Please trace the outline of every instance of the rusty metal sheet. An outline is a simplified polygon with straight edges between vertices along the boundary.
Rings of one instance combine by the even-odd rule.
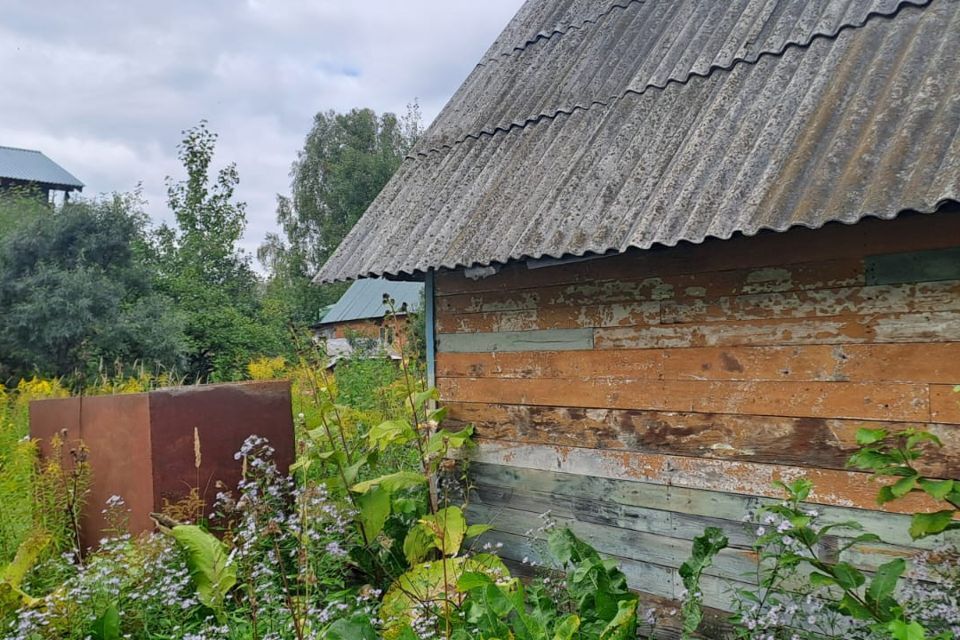
[[[30,406],[30,434],[41,442],[41,455],[50,455],[49,439],[65,429],[67,442],[62,463],[70,465],[69,449],[81,441],[88,449],[93,482],[82,522],[83,543],[91,547],[102,537],[107,523],[102,511],[108,498],[115,495],[122,497],[130,510],[130,529],[133,534],[153,529],[148,513],[163,509],[164,501],[177,502],[196,487],[209,508],[213,504],[220,483],[234,489],[241,477],[241,463],[233,458],[247,436],[258,435],[267,438],[275,449],[278,467],[285,471],[296,458],[289,381],[273,381],[176,387],[145,393],[33,401]],[[201,461],[199,473],[195,466],[194,428],[200,439]]]
[[[503,263],[519,259],[599,254],[731,236],[801,226],[816,228],[832,221],[852,223],[868,216],[891,218],[908,209],[928,213],[960,197],[960,1],[934,0],[920,7],[909,3],[777,3],[772,14],[765,0],[752,0],[758,22],[815,4],[840,12],[827,20],[813,11],[795,44],[785,17],[776,29],[749,30],[735,19],[720,21],[743,38],[759,37],[771,50],[747,57],[720,37],[711,54],[695,55],[684,64],[664,59],[668,71],[650,65],[663,54],[655,48],[633,58],[625,53],[633,49],[585,44],[562,54],[578,65],[582,55],[603,56],[603,64],[567,79],[562,69],[542,71],[548,87],[540,87],[537,72],[514,88],[493,77],[477,93],[478,105],[503,110],[503,117],[524,119],[531,112],[554,113],[486,133],[459,129],[452,144],[432,149],[428,138],[416,156],[408,159],[318,275],[318,282],[371,276],[416,277],[427,270]],[[613,18],[651,9],[629,5],[578,31],[640,29],[654,18],[634,15],[627,25]],[[587,103],[598,73],[625,80],[620,94]],[[706,24],[691,17],[683,25],[702,25],[676,42],[696,52]],[[631,88],[645,77],[676,78],[678,68],[689,74],[662,87]],[[584,105],[570,110],[543,97],[565,92]],[[735,16],[745,16],[749,3],[731,3]],[[668,32],[677,26],[663,19],[655,26]],[[515,56],[546,44],[541,37]],[[698,3],[714,12],[724,3]],[[716,66],[716,60],[730,60],[729,68]]]

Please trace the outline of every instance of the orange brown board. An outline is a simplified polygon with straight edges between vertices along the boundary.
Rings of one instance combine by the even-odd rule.
[[[865,513],[880,509],[875,500],[879,484],[846,466],[860,428],[927,428],[942,438],[944,448],[929,452],[921,467],[931,477],[960,478],[960,362],[960,211],[952,209],[940,213],[776,233],[585,260],[532,269],[522,262],[502,266],[496,275],[472,281],[456,270],[436,277],[437,385],[454,425],[475,423],[481,443],[474,460],[501,468],[679,487],[738,496],[776,498],[780,493],[771,482],[807,476],[817,484],[812,501]],[[937,508],[930,500],[918,495],[885,507],[899,513]],[[634,557],[645,562],[643,548]]]

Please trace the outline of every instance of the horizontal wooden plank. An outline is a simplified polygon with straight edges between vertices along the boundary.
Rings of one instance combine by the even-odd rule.
[[[493,440],[669,454],[822,468],[845,469],[849,457],[857,450],[856,433],[863,428],[899,431],[917,424],[873,421],[677,412],[577,408],[447,402],[449,423],[454,426],[473,424],[479,437]],[[960,426],[936,424],[923,426],[941,438],[945,447],[931,449],[918,464],[922,472],[932,477],[953,477],[960,474]]]
[[[616,560],[620,569],[625,575],[630,589],[643,593],[649,593],[662,598],[678,600],[683,588],[682,580],[675,569],[633,559],[602,554]],[[481,544],[499,544],[498,553],[502,557],[522,564],[524,558],[542,565],[550,566],[550,559],[545,557],[541,546],[533,543],[528,538],[502,531],[494,530],[485,534],[477,540]],[[720,578],[707,574],[702,577],[700,585],[705,605],[713,609],[731,610],[730,587],[745,588],[748,584],[725,578]]]
[[[785,293],[767,293],[699,300],[669,301],[662,302],[662,323],[692,323],[737,320],[756,320],[772,318],[803,318],[883,314],[953,311],[960,311],[960,281],[952,281],[858,287],[849,287]]]
[[[688,531],[692,523],[683,516],[741,523],[744,517],[762,506],[777,503],[783,496],[769,497],[739,494],[713,490],[573,473],[548,469],[537,469],[475,461],[469,467],[471,482],[489,492],[496,490],[503,493],[490,495],[490,500],[518,500],[524,500],[523,495],[533,493],[548,494],[556,505],[561,505],[561,496],[576,503],[584,500],[610,504],[615,513],[622,507],[623,517],[632,519],[637,527],[655,528],[663,523],[648,514],[652,511],[673,514],[675,524]],[[874,503],[869,510],[819,504],[820,522],[825,525],[853,521],[858,522],[866,532],[880,536],[885,542],[903,547],[931,550],[945,542],[960,543],[960,532],[949,532],[944,540],[929,538],[914,541],[908,534],[911,516],[879,511]],[[874,485],[869,481],[863,481],[866,486]],[[699,527],[694,519],[692,527]]]
[[[782,492],[773,484],[778,481],[787,483],[804,476],[813,482],[814,489],[810,496],[811,503],[867,509],[876,508],[876,495],[880,484],[872,482],[869,474],[822,469],[806,469],[783,465],[769,465],[754,463],[572,447],[531,445],[501,441],[478,440],[479,446],[468,454],[471,460],[478,462],[623,480],[630,480],[667,486],[678,486],[719,492],[778,498]],[[937,509],[938,505],[923,494],[911,494],[884,506],[883,510],[896,513],[912,513]]]
[[[960,383],[960,342],[948,343],[906,343],[743,347],[696,347],[685,349],[633,349],[566,352],[442,353],[437,355],[437,377],[553,378],[614,377],[651,380],[757,380],[946,383]]]
[[[594,330],[594,341],[596,349],[629,349],[749,346],[830,345],[873,343],[909,343],[960,342],[960,312],[931,312],[911,314],[879,314],[871,316],[841,316],[805,320],[781,319],[712,322],[693,324],[600,328]]]
[[[728,537],[732,546],[749,549],[754,541],[754,535],[743,522],[643,507],[615,502],[602,495],[572,495],[532,490],[515,486],[497,486],[496,481],[485,474],[474,474],[471,467],[471,503],[485,504],[493,508],[506,507],[541,514],[549,511],[561,518],[576,519],[597,524],[620,527],[643,532],[690,540],[701,534],[708,525],[720,528]],[[487,467],[479,464],[475,467]],[[531,473],[549,473],[535,471]]]
[[[928,385],[896,383],[797,382],[676,381],[627,380],[598,378],[554,379],[438,378],[437,385],[443,401],[484,403],[494,400],[504,404],[610,409],[629,409],[799,417],[929,422],[930,418]]]
[[[589,306],[677,300],[710,299],[731,296],[851,287],[865,284],[862,261],[858,257],[839,260],[787,266],[739,269],[729,271],[670,274],[651,276],[626,270],[612,278],[533,288],[528,284],[523,288],[505,288],[476,293],[441,296],[437,302],[438,318],[442,320],[466,314],[555,309],[581,309]]]
[[[677,568],[691,556],[693,540],[683,539],[625,528],[598,524],[573,518],[562,517],[550,514],[557,526],[568,528],[576,535],[604,554],[633,559],[666,567]],[[546,534],[536,531],[543,523],[543,519],[537,514],[504,506],[470,504],[467,513],[469,521],[490,524],[499,531],[546,540]],[[706,574],[721,577],[734,577],[746,575],[755,570],[758,560],[757,555],[753,550],[740,548],[728,548],[720,553]]]
[[[689,553],[693,539],[701,535],[707,527],[717,527],[727,536],[731,552],[724,563],[717,564],[713,575],[726,575],[742,581],[756,569],[757,557],[754,549],[756,525],[733,521],[618,505],[606,501],[603,496],[577,499],[562,495],[476,485],[470,503],[469,522],[489,524],[500,530],[535,538],[542,537],[543,514],[549,512],[550,518],[560,526],[566,526],[603,552],[678,568]],[[827,535],[817,550],[819,558],[833,562],[843,560],[864,571],[875,571],[883,564],[895,558],[909,559],[918,552],[915,548],[878,543],[855,543],[851,540],[859,531],[838,528],[833,531],[844,535]],[[616,529],[640,532],[640,536],[627,536]],[[735,565],[744,563],[742,570],[731,573]],[[682,557],[675,559],[678,548]]]
[[[952,248],[871,256],[865,258],[867,284],[887,284],[960,279],[960,246]]]
[[[931,416],[937,421],[955,424],[960,424],[960,394],[955,389],[959,387],[955,385],[931,385],[930,390]],[[954,467],[954,474],[950,476],[951,478],[960,477],[960,466]],[[947,445],[948,448],[952,446],[952,443]]]
[[[960,236],[960,214],[955,209],[928,215],[906,215],[894,220],[863,220],[854,225],[830,224],[816,230],[797,228],[779,233],[763,232],[751,237],[738,237],[727,240],[709,239],[700,244],[645,250],[631,250],[621,255],[533,270],[528,269],[523,261],[507,265],[495,276],[474,280],[464,277],[462,269],[438,273],[437,280],[437,296],[498,290],[511,290],[617,278],[627,273],[645,277],[662,277],[666,275],[765,267],[779,268],[786,265],[845,259],[868,256],[955,247]]]
[[[640,324],[657,324],[661,320],[660,302],[629,302],[625,303],[592,305],[583,307],[556,307],[515,311],[462,314],[440,314],[437,318],[437,331],[443,333],[505,332],[635,325]]]
[[[464,352],[527,351],[547,350],[554,351],[591,349],[593,345],[593,329],[559,329],[557,330],[525,331],[490,333],[440,334],[436,335],[436,347],[439,352]]]

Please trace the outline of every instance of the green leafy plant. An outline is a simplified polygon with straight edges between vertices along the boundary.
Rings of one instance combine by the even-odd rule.
[[[50,544],[52,537],[46,532],[39,531],[34,533],[21,544],[12,562],[7,565],[0,573],[0,619],[22,606],[30,607],[36,605],[37,600],[21,590],[21,586],[28,573],[33,567],[46,547]]]
[[[224,544],[214,536],[197,525],[176,525],[171,528],[160,526],[161,530],[170,535],[184,551],[188,568],[196,588],[199,601],[204,605],[214,611],[220,620],[224,620],[224,605],[227,595],[237,582],[236,566],[230,563]]]
[[[960,522],[954,520],[960,510],[960,479],[935,479],[924,476],[917,468],[915,463],[923,456],[925,447],[943,447],[942,441],[935,435],[926,431],[910,429],[892,433],[884,429],[862,429],[857,432],[857,442],[862,448],[850,458],[849,465],[885,477],[898,478],[893,483],[882,487],[878,494],[878,503],[882,505],[916,492],[925,493],[936,501],[943,503],[945,508],[934,512],[914,514],[909,532],[912,538],[918,539],[948,531],[960,529]]]
[[[709,527],[702,534],[694,539],[691,557],[679,567],[679,573],[683,581],[685,592],[681,608],[682,630],[682,636],[685,640],[692,637],[701,624],[703,618],[702,607],[702,595],[700,591],[700,580],[704,570],[710,567],[715,556],[728,545],[728,539],[719,528]]]
[[[574,638],[586,640],[631,640],[636,637],[638,597],[628,589],[625,575],[618,569],[615,561],[602,558],[596,550],[567,529],[558,529],[549,533],[547,545],[551,555],[565,575],[561,593],[550,592],[546,587],[551,577],[538,584],[525,585],[516,578],[465,571],[457,583],[458,590],[467,595],[462,604],[463,626],[452,636],[457,639],[476,638],[515,638],[519,640],[564,640]]]

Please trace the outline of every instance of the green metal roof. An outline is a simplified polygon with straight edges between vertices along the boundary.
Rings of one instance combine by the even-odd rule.
[[[71,174],[40,151],[0,146],[0,179],[7,179],[54,186],[66,190],[82,190],[84,184]]]
[[[340,299],[321,319],[319,325],[353,320],[384,317],[389,310],[384,302],[384,294],[394,299],[398,311],[405,303],[409,311],[419,310],[424,283],[416,282],[392,281],[372,278],[359,280],[353,283]]]

